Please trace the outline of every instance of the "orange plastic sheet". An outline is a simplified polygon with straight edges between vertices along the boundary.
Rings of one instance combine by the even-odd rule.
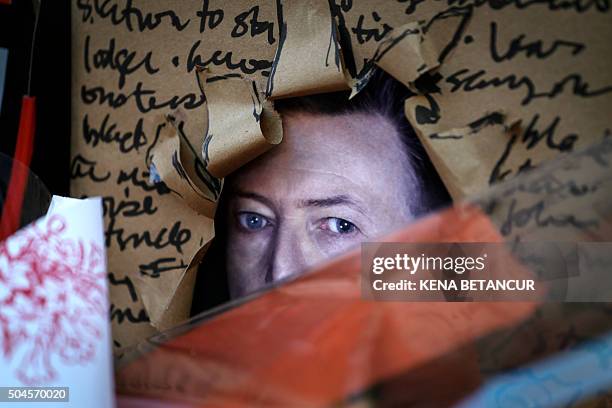
[[[443,389],[431,390],[436,384],[461,382],[459,389],[469,392],[482,382],[476,350],[472,346],[474,340],[497,329],[514,325],[526,318],[537,306],[533,303],[501,303],[379,302],[362,300],[360,289],[360,252],[355,251],[291,282],[279,286],[223,312],[194,318],[188,325],[139,347],[136,354],[152,346],[151,350],[119,369],[116,380],[120,407],[149,406],[150,398],[184,406],[322,406],[350,401],[351,397],[418,367],[439,372],[441,363],[444,374],[435,382],[422,383],[431,392],[443,394]],[[391,242],[501,242],[501,238],[489,219],[475,207],[452,207],[428,217],[384,240]]]

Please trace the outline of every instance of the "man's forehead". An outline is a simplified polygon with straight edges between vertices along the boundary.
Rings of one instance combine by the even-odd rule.
[[[392,142],[399,144],[399,134],[393,122],[388,118],[376,113],[355,112],[329,115],[325,114],[316,114],[301,112],[296,112],[283,116],[284,137],[287,143],[279,145],[280,149],[297,150],[307,148],[314,149],[329,146],[341,147],[355,154],[359,148],[364,147],[372,154],[385,153],[381,147]]]
[[[344,174],[340,170],[373,165],[376,160],[396,160],[404,157],[399,134],[395,126],[389,119],[377,114],[355,113],[332,115],[302,113],[298,112],[283,116],[284,140],[256,161],[257,164],[266,167],[298,168],[324,172],[336,169],[339,174]]]
[[[324,194],[342,194],[346,191],[356,191],[363,190],[377,192],[387,183],[397,183],[405,169],[405,154],[396,128],[390,120],[379,115],[373,114],[356,113],[336,115],[327,115],[303,113],[293,113],[283,118],[284,134],[283,142],[238,171],[235,179],[239,188],[259,189],[286,194],[310,192],[309,197]]]

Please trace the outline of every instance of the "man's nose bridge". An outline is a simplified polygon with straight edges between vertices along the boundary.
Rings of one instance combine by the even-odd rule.
[[[287,222],[280,226],[277,237],[271,268],[271,280],[277,280],[301,273],[313,262],[309,259],[312,255],[312,245],[307,235],[304,227],[294,222]]]

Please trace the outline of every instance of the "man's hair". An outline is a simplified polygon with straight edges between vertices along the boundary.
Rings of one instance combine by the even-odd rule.
[[[379,69],[372,77],[366,87],[349,101],[349,91],[337,92],[276,100],[274,104],[276,110],[282,115],[300,112],[304,113],[328,115],[338,115],[354,113],[363,113],[378,114],[388,119],[393,123],[400,134],[406,155],[406,170],[411,181],[415,185],[418,192],[417,197],[409,197],[407,203],[412,214],[417,216],[450,203],[450,198],[445,188],[414,131],[405,116],[404,109],[404,100],[413,95],[408,89],[383,71]]]

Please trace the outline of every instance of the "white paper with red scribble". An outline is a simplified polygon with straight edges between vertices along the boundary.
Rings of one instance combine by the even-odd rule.
[[[112,366],[110,327],[108,317],[109,308],[102,208],[101,200],[97,198],[82,200],[54,197],[48,214],[16,233],[0,244],[0,386],[56,386],[69,387],[70,403],[56,403],[63,407],[114,407],[114,392]],[[47,408],[57,404],[43,403]]]

